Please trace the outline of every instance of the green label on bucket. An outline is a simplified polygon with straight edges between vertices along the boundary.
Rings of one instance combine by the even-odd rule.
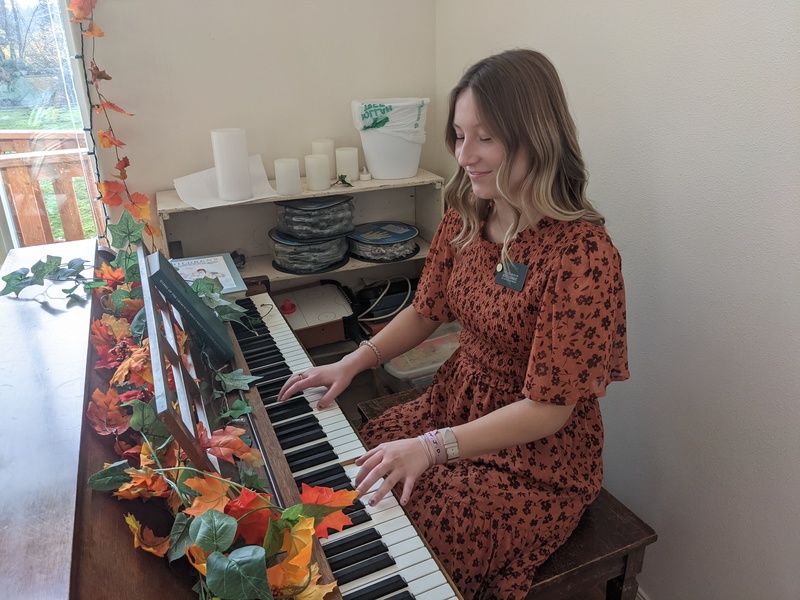
[[[363,130],[372,129],[376,129],[382,127],[388,123],[389,121],[387,114],[393,111],[394,106],[381,103],[366,103],[362,105],[361,119],[365,121],[372,118],[372,123],[363,125]]]

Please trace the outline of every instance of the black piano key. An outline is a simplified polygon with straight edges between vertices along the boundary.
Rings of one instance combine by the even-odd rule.
[[[301,395],[297,395],[282,402],[269,405],[266,409],[271,422],[273,424],[308,413],[312,413],[313,409],[309,404],[306,398]]]
[[[376,598],[381,598],[391,593],[406,589],[408,584],[401,575],[394,575],[383,580],[376,582],[358,590],[343,595],[343,600],[373,600]],[[415,598],[409,592],[407,598]]]
[[[357,547],[328,558],[329,565],[334,572],[336,572],[366,560],[372,559],[388,552],[387,546],[379,539]]]
[[[300,477],[295,478],[295,481],[299,489],[302,483],[306,483],[308,485],[318,485],[316,482],[327,478],[333,475],[342,475],[347,476],[342,465],[334,464],[306,474]]]
[[[303,449],[285,453],[285,457],[291,471],[296,472],[310,468],[323,463],[332,461],[338,458],[329,442],[322,442]]]
[[[343,473],[330,474],[326,476],[317,477],[308,480],[304,479],[297,484],[299,489],[304,482],[307,486],[325,487],[331,487],[345,483],[350,483],[346,473],[342,472]]]
[[[332,573],[340,586],[380,570],[391,566],[395,564],[394,558],[387,554],[382,555],[366,560]]]
[[[367,543],[381,539],[381,535],[374,527],[366,529],[324,545],[323,550],[326,557],[330,558],[337,555]]]
[[[321,426],[318,429],[295,434],[279,438],[279,444],[284,451],[318,440],[326,438],[326,435]]]
[[[249,365],[251,361],[260,360],[270,360],[273,362],[285,362],[283,354],[276,348],[263,347],[261,348],[243,351],[243,356]]]
[[[284,362],[276,363],[259,364],[259,361],[255,361],[256,364],[251,365],[248,361],[248,367],[252,375],[258,375],[264,378],[265,381],[275,381],[280,378],[288,379],[293,374],[291,370]]]
[[[274,430],[277,436],[285,435],[289,435],[314,426],[321,427],[319,422],[315,415],[311,414],[294,420],[279,424],[273,424]]]
[[[350,516],[351,514],[364,509],[364,505],[360,500],[356,499],[350,506],[347,506],[342,509],[343,514]],[[350,488],[352,491],[352,486]]]
[[[365,523],[372,520],[370,515],[366,511],[362,509],[352,513],[348,515],[352,522],[352,525],[347,526],[345,528]]]

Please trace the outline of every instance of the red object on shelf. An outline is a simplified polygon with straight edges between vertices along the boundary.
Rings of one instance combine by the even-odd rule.
[[[293,302],[287,298],[280,307],[279,309],[282,314],[291,314],[295,312],[297,308]]]

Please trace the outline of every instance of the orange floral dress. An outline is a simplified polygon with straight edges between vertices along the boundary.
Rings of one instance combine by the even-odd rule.
[[[452,209],[447,212],[433,240],[413,304],[418,313],[439,322],[459,321],[463,327],[459,348],[438,371],[429,389],[415,401],[392,408],[360,429],[370,448],[387,441],[417,436],[428,430],[472,421],[524,397],[547,403],[576,405],[563,429],[549,437],[480,457],[432,467],[419,478],[406,510],[421,530],[465,598],[524,598],[537,568],[574,530],[586,506],[594,500],[602,485],[603,426],[598,402],[610,382],[628,379],[624,288],[619,255],[604,228],[581,221],[567,222],[544,218],[535,229],[522,230],[509,245],[510,260],[529,266],[521,292],[494,282],[502,245],[479,238],[459,253],[449,245],[462,226],[461,217]]]

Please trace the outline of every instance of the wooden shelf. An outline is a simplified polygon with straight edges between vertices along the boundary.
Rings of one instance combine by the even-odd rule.
[[[395,180],[384,180],[372,179],[368,181],[357,181],[350,187],[335,185],[327,190],[319,191],[308,191],[305,177],[300,179],[303,192],[297,195],[285,196],[279,195],[243,202],[223,204],[212,209],[231,207],[232,208],[288,200],[331,196],[335,194],[344,194],[349,195],[364,192],[406,188],[414,186],[434,184],[438,189],[443,185],[444,181],[442,177],[424,170],[420,169],[415,177]],[[157,211],[163,220],[169,219],[169,214],[199,210],[187,204],[181,199],[175,189],[156,192]],[[275,189],[275,181],[270,179],[270,185]]]
[[[416,255],[402,261],[396,261],[389,263],[379,263],[363,261],[350,257],[346,265],[330,272],[303,274],[294,274],[286,273],[277,269],[273,265],[273,256],[268,254],[249,257],[245,268],[241,269],[240,273],[243,278],[267,276],[271,283],[297,279],[307,277],[317,279],[323,279],[335,273],[360,270],[384,265],[425,259],[430,248],[430,243],[417,236],[414,241],[419,245],[420,249]]]

